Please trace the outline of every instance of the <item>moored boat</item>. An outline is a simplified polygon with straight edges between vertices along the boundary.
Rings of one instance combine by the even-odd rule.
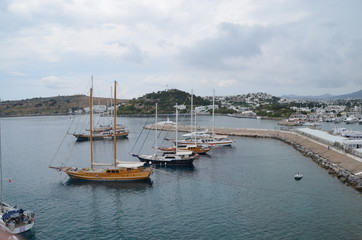
[[[350,116],[348,118],[347,116],[345,123],[347,124],[351,124],[356,123],[360,120],[356,117],[354,116]]]
[[[212,149],[210,148],[212,147],[202,145],[192,144],[187,144],[183,145],[178,145],[176,149],[176,146],[170,147],[160,147],[159,149],[164,152],[176,152],[177,148],[180,151],[191,151],[198,154],[205,154]]]
[[[113,122],[114,126],[113,133],[113,163],[98,163],[94,162],[93,157],[93,130],[92,117],[93,115],[91,110],[90,115],[90,149],[90,168],[81,168],[62,166],[63,167],[48,166],[56,170],[65,172],[71,179],[77,179],[95,181],[128,181],[141,180],[148,179],[152,172],[152,168],[148,168],[144,167],[144,163],[136,162],[121,162],[116,159],[116,135],[114,130],[116,129],[116,111],[114,111],[114,117]],[[92,109],[92,94],[93,90],[91,87],[90,92],[90,109]],[[114,83],[114,96],[116,96],[116,80]]]
[[[117,139],[127,138],[129,134],[129,133],[127,130],[123,129],[116,129],[115,135],[113,131],[114,130],[96,131],[98,132],[93,131],[92,136],[91,135],[90,133],[78,133],[80,134],[75,133],[72,135],[76,137],[78,142],[84,141],[88,141],[92,138],[92,140],[98,140],[109,139],[113,139],[114,137]]]
[[[174,165],[172,166],[178,165],[176,166],[185,165],[192,165],[195,158],[195,157],[191,151],[178,151],[174,153],[165,153],[161,155],[155,154],[148,155],[144,154],[139,155],[133,154],[133,156],[137,157],[140,161],[145,162],[148,164],[165,165]]]
[[[29,230],[32,228],[35,222],[35,216],[34,212],[27,210],[26,210],[12,206],[4,202],[0,202],[0,212],[1,216],[0,221],[0,230],[13,234],[19,234]]]

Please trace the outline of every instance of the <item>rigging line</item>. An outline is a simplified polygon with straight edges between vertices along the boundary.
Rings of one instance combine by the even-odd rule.
[[[57,149],[52,158],[50,164],[49,162],[49,167],[50,167],[55,159],[61,148],[67,135],[67,132],[63,137],[60,144],[59,144]]]
[[[87,94],[89,93],[89,89],[91,84],[91,80],[90,79],[84,91],[82,92],[84,92],[84,96],[82,101],[80,105],[80,108],[83,109],[83,105],[84,107],[87,101]],[[75,127],[74,132],[77,130],[79,125],[80,125],[80,121],[81,117],[80,118],[79,116],[78,121]],[[84,128],[84,125],[83,126]]]
[[[163,124],[161,129],[160,129],[158,137],[159,137],[164,130],[166,126],[166,124]],[[172,132],[170,131],[166,131],[166,133],[164,137],[161,142],[160,147],[164,142],[166,137],[168,136],[169,132]]]
[[[150,131],[147,131],[147,135],[145,139],[145,141],[143,141],[143,142],[140,149],[138,153],[139,154],[141,150],[142,150],[145,143],[148,138],[148,137],[150,133]]]
[[[72,118],[72,121],[67,131],[64,135],[62,139],[61,138],[61,142],[58,147],[49,164],[50,167],[53,163],[56,157],[64,143],[65,139],[68,134],[70,134],[70,130],[73,125],[75,121],[75,118]],[[88,92],[89,86],[91,84],[91,80],[90,80],[87,85],[85,92],[84,90],[85,96]],[[85,106],[86,98],[87,97],[84,97],[80,107],[82,107],[84,104]],[[78,126],[81,118],[78,118],[78,122],[75,129],[77,129]],[[75,144],[74,143],[72,149],[71,147],[71,152],[72,152],[75,146]],[[68,154],[68,157],[66,159],[70,160],[70,155],[72,154]],[[67,161],[64,162],[64,163],[65,164]]]
[[[66,137],[69,133],[70,129],[72,126],[75,120],[75,118],[73,118],[71,123],[70,123],[69,127],[67,131],[62,138],[60,144],[59,144],[57,149],[51,160],[51,163],[50,161],[49,166],[51,166],[56,157],[60,150],[64,142]]]
[[[140,137],[142,134],[144,130],[144,128],[147,124],[150,118],[150,116],[149,116],[144,125],[142,128],[142,129],[135,142],[130,152],[132,153],[134,149],[140,138]],[[141,151],[140,149],[138,153]]]

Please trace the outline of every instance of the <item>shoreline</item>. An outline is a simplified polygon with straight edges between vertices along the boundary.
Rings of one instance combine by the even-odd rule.
[[[362,172],[362,159],[356,156],[344,152],[332,146],[327,145],[318,141],[302,135],[298,133],[290,131],[262,129],[234,128],[215,128],[215,134],[224,135],[243,137],[260,138],[270,138],[282,141],[292,146],[305,156],[310,158],[320,166],[328,171],[328,173],[338,178],[343,183],[356,189],[357,191],[362,192],[362,174],[358,174]],[[162,130],[171,131],[175,130],[175,126],[164,126],[162,127],[158,126],[158,129],[162,128]],[[188,132],[192,128],[189,126],[179,126],[178,129],[182,132]],[[146,129],[155,129],[155,124],[151,124],[144,127]],[[203,129],[207,129],[211,131],[210,127],[200,127]]]

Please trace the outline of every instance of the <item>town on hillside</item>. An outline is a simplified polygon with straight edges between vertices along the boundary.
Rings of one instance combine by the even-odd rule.
[[[323,99],[305,99],[277,97],[267,93],[251,93],[233,96],[214,96],[215,105],[212,104],[213,96],[199,97],[201,96],[193,96],[189,93],[175,89],[170,89],[154,93],[150,93],[136,99],[118,101],[117,106],[117,113],[121,115],[145,115],[154,114],[155,110],[155,103],[158,102],[158,114],[172,114],[176,103],[181,113],[190,113],[191,103],[192,97],[194,111],[198,114],[210,114],[214,107],[216,114],[228,114],[229,116],[236,117],[270,119],[285,119],[285,125],[321,122],[339,122],[344,121],[348,123],[361,122],[362,114],[362,97]],[[0,102],[0,108],[1,116],[47,115],[72,114],[84,114],[89,113],[88,97],[79,95],[81,96],[61,96],[50,98],[38,98],[15,101],[4,101]],[[93,111],[100,114],[109,114],[114,108],[108,98],[99,98],[94,102]]]

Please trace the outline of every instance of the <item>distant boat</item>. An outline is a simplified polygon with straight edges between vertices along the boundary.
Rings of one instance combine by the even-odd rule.
[[[148,179],[153,171],[152,168],[148,168],[144,167],[144,163],[137,162],[119,161],[116,158],[116,139],[114,131],[113,134],[113,164],[107,163],[98,163],[94,162],[93,157],[93,131],[90,131],[90,168],[79,168],[63,166],[62,167],[48,166],[51,168],[61,171],[65,172],[71,179],[76,179],[94,181],[128,181],[141,180]],[[93,90],[91,87],[90,92],[90,109],[92,109],[92,100]],[[93,115],[91,110],[90,115],[90,125],[89,129],[93,129],[92,118]],[[114,128],[116,128],[116,111],[114,111],[114,118],[113,120]],[[116,84],[116,80],[114,83],[114,96],[116,96]],[[115,97],[113,102],[116,102],[116,97]]]
[[[348,116],[345,122],[347,123],[345,124],[348,124],[357,123],[359,120],[357,117],[353,116],[349,116],[349,118]]]
[[[2,164],[1,141],[1,128],[0,131],[0,174],[1,172],[0,184],[0,230],[7,232],[11,234],[18,234],[30,230],[33,226],[35,222],[35,216],[34,212],[20,208],[15,207],[8,204],[3,201],[3,187],[2,189],[3,183]],[[0,129],[1,127],[1,121],[0,123]],[[9,237],[8,239],[14,239]]]
[[[216,146],[231,146],[234,141],[227,136],[225,135],[216,135],[215,132],[215,112],[214,114],[215,105],[214,100],[215,102],[215,92],[213,92],[213,99],[212,120],[213,124],[212,129],[212,133],[210,134],[205,131],[206,132],[194,132],[189,135],[185,134],[188,137],[184,139],[179,141],[180,144],[192,144],[211,146],[211,147]],[[175,143],[175,140],[171,139],[168,140]]]
[[[92,140],[97,140],[112,139],[115,137],[116,139],[127,138],[129,134],[129,132],[122,127],[118,128],[116,128],[116,131],[114,135],[113,129],[105,128],[103,129],[105,130],[101,130],[101,128],[97,128],[97,130],[93,130],[92,135]],[[75,133],[72,135],[76,137],[78,142],[87,141],[89,141],[91,138],[91,134],[89,133]]]
[[[159,125],[167,126],[171,125],[175,125],[176,123],[170,120],[168,116],[166,121],[157,122],[156,124]]]
[[[307,122],[303,123],[303,127],[304,126],[316,127],[321,125],[321,123],[317,122]]]
[[[297,180],[301,180],[303,177],[303,175],[299,173],[297,173],[294,175],[294,179]]]

